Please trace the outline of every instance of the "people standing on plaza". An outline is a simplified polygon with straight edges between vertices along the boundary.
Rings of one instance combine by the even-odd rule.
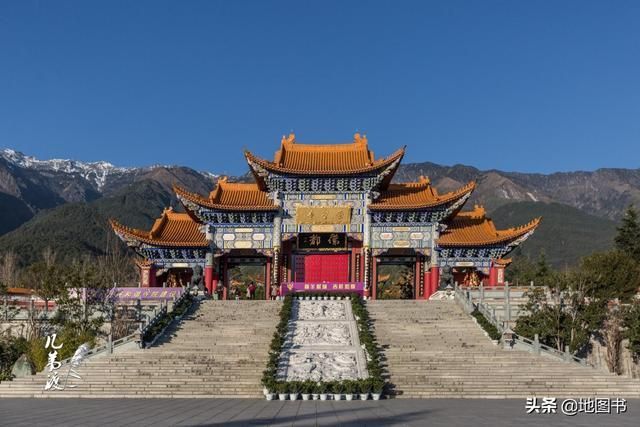
[[[255,282],[251,282],[248,288],[250,299],[255,299],[256,285],[253,283]]]
[[[272,285],[271,288],[271,300],[276,300],[278,294],[277,290],[277,286],[276,285]]]

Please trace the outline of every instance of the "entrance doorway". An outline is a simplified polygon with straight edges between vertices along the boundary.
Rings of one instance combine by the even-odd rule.
[[[296,282],[312,283],[335,282],[349,282],[350,274],[350,253],[333,253],[329,254],[323,253],[311,253],[313,254],[296,255],[294,269]]]
[[[266,259],[262,258],[230,258],[227,265],[228,287],[228,299],[249,299],[247,289],[252,282],[256,287],[254,295],[254,299],[263,301],[266,297],[265,282],[266,284]]]
[[[377,267],[377,284],[376,299],[414,299],[414,286],[415,264],[412,262],[400,262],[388,263],[380,262]]]

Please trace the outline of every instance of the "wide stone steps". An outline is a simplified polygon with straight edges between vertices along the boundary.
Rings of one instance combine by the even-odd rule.
[[[91,358],[78,370],[83,379],[74,381],[75,388],[68,388],[63,391],[42,392],[47,379],[45,373],[0,384],[0,397],[32,396],[37,397],[236,397],[262,397],[260,380],[267,361],[269,347],[278,319],[281,303],[270,301],[204,301],[178,324],[174,326],[150,349],[121,352],[108,356]],[[67,371],[62,367],[59,372],[61,376]]]
[[[591,368],[567,363],[553,358],[538,356],[525,352],[506,350],[492,344],[477,324],[452,301],[371,301],[367,304],[372,319],[377,340],[383,351],[390,381],[393,385],[398,397],[431,398],[445,397],[492,398],[539,396],[567,397],[610,396],[640,397],[640,381],[614,376]]]

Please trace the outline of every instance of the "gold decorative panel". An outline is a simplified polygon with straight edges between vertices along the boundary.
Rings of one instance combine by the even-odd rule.
[[[321,207],[299,206],[296,209],[296,224],[330,225],[337,224],[350,224],[351,220],[351,207]]]

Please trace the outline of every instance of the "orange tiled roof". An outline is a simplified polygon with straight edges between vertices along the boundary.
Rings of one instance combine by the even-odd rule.
[[[10,295],[31,295],[36,293],[35,290],[26,288],[10,287],[8,288],[7,289],[7,294]]]
[[[278,209],[265,191],[260,190],[257,183],[232,183],[228,182],[226,177],[222,177],[218,181],[217,185],[207,198],[198,194],[189,192],[175,185],[174,190],[178,196],[194,203],[198,205],[212,209],[231,211],[273,211]]]
[[[379,210],[416,209],[427,208],[437,206],[457,200],[472,192],[476,186],[475,182],[471,182],[455,191],[440,195],[437,191],[430,183],[429,179],[421,176],[418,182],[410,182],[406,183],[390,184],[387,190],[383,192],[369,207],[372,210]]]
[[[196,222],[186,213],[176,213],[170,208],[164,210],[161,217],[156,220],[150,231],[141,230],[124,226],[112,219],[110,222],[113,229],[117,233],[141,242],[156,246],[187,247],[204,247],[209,246],[205,235],[201,230],[201,225]]]
[[[283,173],[302,175],[349,175],[375,171],[391,164],[395,161],[401,159],[404,154],[404,148],[399,149],[389,157],[382,159],[375,159],[374,154],[368,147],[367,138],[356,133],[352,143],[340,144],[300,144],[296,142],[294,133],[282,138],[280,149],[276,153],[272,162],[256,156],[249,151],[245,151],[245,155],[250,164],[255,163],[268,170]]]
[[[476,205],[473,211],[459,212],[452,220],[448,228],[443,232],[438,241],[438,246],[483,246],[508,242],[519,238],[536,229],[540,222],[541,218],[539,217],[524,225],[519,227],[510,228],[505,230],[497,230],[492,220],[486,217],[484,208]]]

